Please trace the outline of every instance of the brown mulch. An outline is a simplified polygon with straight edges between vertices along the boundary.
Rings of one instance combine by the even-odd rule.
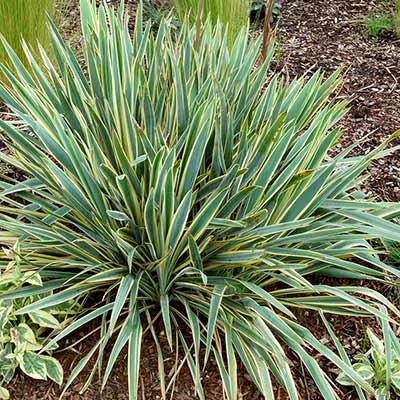
[[[308,76],[319,68],[329,74],[341,66],[345,69],[343,87],[339,97],[352,99],[351,110],[342,122],[343,135],[339,148],[345,148],[370,134],[368,138],[355,149],[355,155],[368,153],[400,127],[400,39],[391,34],[375,40],[369,39],[362,25],[354,21],[383,9],[383,2],[374,0],[339,0],[332,2],[325,0],[283,0],[282,15],[279,27],[279,40],[281,47],[281,61],[275,68],[290,77],[304,74]],[[100,391],[97,374],[93,385],[83,394],[79,394],[91,371],[87,367],[66,393],[64,400],[127,400],[127,362],[125,350],[120,357],[104,391]],[[370,177],[362,188],[369,196],[392,201],[400,201],[400,151],[375,162],[369,168]],[[140,383],[140,399],[160,399],[160,387],[157,372],[157,353],[151,338],[148,334],[142,346],[143,352]],[[329,320],[350,355],[361,350],[365,335],[366,324],[374,325],[374,321],[332,316]],[[59,399],[60,390],[55,384],[33,380],[19,374],[10,386],[12,399],[53,400]],[[215,360],[211,359],[203,377],[207,400],[219,400],[223,397]],[[293,364],[302,400],[321,400],[316,387],[294,357]],[[75,350],[66,350],[58,353],[67,375],[93,343],[93,339],[78,344]],[[179,400],[196,399],[188,368],[183,368],[178,378],[172,399]],[[298,314],[299,323],[304,323],[323,343],[327,340],[326,331],[316,313],[306,311]],[[251,383],[246,373],[241,369],[239,380],[240,400],[258,400],[262,398]],[[63,29],[66,34],[73,34],[79,26],[79,12],[72,6],[70,18],[65,22]],[[163,341],[164,356],[167,360],[167,374],[174,369],[175,356]],[[68,345],[77,341],[92,328],[88,327],[69,338]],[[334,379],[336,371],[331,365],[316,355],[316,357]],[[340,395],[342,400],[354,400],[358,397],[351,391]],[[277,399],[286,400],[285,394],[277,389]],[[393,144],[400,144],[399,140]]]
[[[319,68],[327,73],[331,73],[340,67],[344,68],[344,81],[340,97],[352,99],[350,113],[342,120],[343,134],[340,147],[345,148],[359,140],[368,137],[352,154],[356,155],[367,154],[388,137],[400,128],[400,38],[390,33],[376,39],[369,38],[363,24],[354,21],[362,20],[366,16],[388,11],[388,5],[394,7],[394,1],[363,0],[359,1],[337,0],[333,2],[324,0],[283,0],[283,11],[279,29],[278,40],[281,44],[281,61],[278,69],[291,77],[304,74],[309,75]],[[391,201],[400,201],[400,150],[387,157],[374,162],[369,169],[370,177],[363,188],[369,196]],[[391,145],[400,145],[399,138]]]
[[[62,399],[69,400],[128,400],[127,350],[125,347],[116,363],[106,386],[101,391],[101,378],[96,371],[92,383],[87,390],[81,392],[88,380],[93,368],[95,357],[89,361],[88,365],[67,390]],[[366,324],[380,334],[376,319],[345,318],[327,314],[329,322],[350,357],[366,351],[365,334]],[[161,399],[157,350],[149,332],[143,339],[139,387],[139,400]],[[99,337],[97,332],[81,341],[88,334],[92,332],[101,324],[96,321],[76,332],[60,343],[60,351],[54,354],[62,364],[67,377],[83,356],[88,353]],[[9,387],[11,394],[11,400],[56,400],[60,399],[62,388],[50,381],[46,382],[34,380],[22,374],[18,374]],[[299,362],[296,356],[288,350],[292,371],[302,400],[323,400],[315,384],[311,379],[308,372]],[[335,346],[317,312],[305,310],[293,310],[296,315],[298,323],[309,328],[321,343],[336,351]],[[206,400],[223,400],[222,385],[215,359],[211,357],[202,376]],[[189,369],[185,365],[177,376],[174,389],[166,397],[173,400],[192,400],[196,398]],[[239,363],[238,385],[239,395],[238,400],[260,400],[264,399],[253,385],[243,366]],[[176,353],[170,349],[165,336],[162,333],[159,337],[165,363],[165,372],[167,377],[172,377],[176,371]],[[338,373],[338,368],[315,351],[311,353],[331,379],[334,380]],[[340,400],[356,400],[357,396],[352,388],[343,388],[343,392],[338,388]],[[276,385],[275,394],[277,400],[289,400],[283,389]],[[103,368],[108,359],[113,343],[104,352]],[[380,293],[386,290],[382,284],[376,284],[372,287]],[[184,356],[183,350],[179,349],[178,360],[182,360]],[[190,343],[191,332],[182,332]],[[324,283],[333,285],[332,279],[324,279]],[[350,281],[343,281],[342,284],[355,284]],[[162,332],[162,324],[160,324],[157,331]],[[360,286],[363,286],[363,282],[359,282]]]
[[[100,390],[102,381],[97,372],[93,379],[92,384],[88,389],[81,393],[91,374],[96,356],[89,361],[88,365],[72,384],[65,393],[63,399],[68,400],[129,400],[128,392],[127,349],[125,346],[118,358],[110,377],[103,391]],[[142,342],[142,352],[139,385],[139,399],[161,399],[161,387],[158,372],[158,359],[157,350],[149,331]],[[34,380],[23,374],[19,374],[9,387],[11,394],[11,399],[58,400],[63,389],[53,383]],[[87,354],[100,337],[95,333],[87,339],[75,345],[81,339],[86,335],[97,328],[99,324],[94,323],[90,326],[85,326],[79,331],[73,334],[65,341],[60,344],[60,349],[74,344],[74,350],[67,349],[55,354],[62,364],[66,375],[70,373],[77,364],[83,355]],[[223,399],[222,384],[215,359],[211,358],[202,376],[206,399]],[[168,393],[167,398],[179,400],[190,400],[196,398],[189,369],[185,366],[180,371],[173,390]],[[160,334],[159,338],[163,353],[167,383],[176,371],[176,353],[170,349],[165,336]],[[238,377],[238,386],[241,399],[246,400],[256,400],[261,399],[247,374],[243,373]],[[107,363],[112,344],[106,350],[103,365]],[[183,360],[184,352],[180,348],[179,360]],[[190,341],[190,333],[186,332],[187,338]]]

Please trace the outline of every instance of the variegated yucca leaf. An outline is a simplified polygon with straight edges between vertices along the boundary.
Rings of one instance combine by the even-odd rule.
[[[382,262],[371,244],[374,239],[400,240],[399,228],[390,221],[400,215],[399,204],[369,202],[354,194],[370,161],[382,155],[384,144],[364,157],[350,157],[351,147],[333,158],[326,155],[341,133],[336,124],[345,113],[347,103],[330,98],[339,84],[339,72],[326,79],[318,72],[306,82],[302,77],[288,84],[282,77],[267,74],[271,50],[264,64],[258,65],[261,41],[252,42],[244,30],[230,48],[222,26],[206,23],[198,47],[194,48],[194,31],[185,24],[175,40],[165,19],[154,37],[149,26],[143,26],[140,6],[132,39],[122,7],[116,15],[104,5],[97,9],[90,0],[81,0],[84,58],[83,67],[52,26],[52,36],[56,66],[42,53],[44,65],[28,55],[33,73],[27,72],[9,47],[8,51],[17,71],[15,75],[3,68],[11,85],[2,87],[0,94],[16,116],[14,123],[0,122],[10,153],[0,157],[24,172],[26,179],[21,182],[3,176],[0,195],[0,245],[17,249],[21,270],[41,272],[43,287],[25,287],[6,294],[2,298],[17,298],[51,291],[55,292],[18,312],[32,313],[76,298],[88,308],[48,344],[49,346],[89,322],[101,320],[101,337],[71,372],[66,388],[93,357],[97,369],[104,370],[104,385],[121,350],[128,345],[129,388],[131,399],[137,399],[140,364],[140,344],[145,331],[152,335],[159,352],[161,393],[164,399],[171,388],[164,373],[162,349],[156,322],[162,321],[169,346],[183,348],[199,399],[206,398],[201,383],[202,368],[212,354],[217,361],[227,399],[238,398],[237,364],[240,359],[260,392],[268,399],[274,399],[273,380],[285,388],[291,400],[299,397],[286,352],[290,348],[310,373],[325,399],[336,399],[335,388],[312,355],[320,352],[363,389],[372,393],[372,387],[344,361],[295,320],[296,309],[316,310],[325,313],[388,318],[377,304],[399,313],[381,294],[359,285],[334,287],[319,276],[383,281],[386,275],[400,273]],[[114,337],[110,358],[104,360],[104,350]],[[15,250],[1,261],[4,267],[15,254]],[[182,333],[186,328],[191,337]]]

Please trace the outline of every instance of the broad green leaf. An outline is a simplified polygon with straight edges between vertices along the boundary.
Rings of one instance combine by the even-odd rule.
[[[47,366],[46,361],[41,357],[43,356],[38,355],[31,351],[28,351],[23,354],[22,360],[19,365],[22,371],[27,375],[35,379],[39,379],[46,380],[47,376]]]
[[[17,350],[22,351],[29,350],[34,351],[39,350],[43,347],[38,341],[36,337],[35,333],[32,328],[25,323],[20,323],[16,328],[12,327],[10,330],[10,336],[11,342],[15,344]]]
[[[59,322],[53,315],[46,311],[42,310],[36,310],[38,311],[33,311],[29,313],[28,314],[30,318],[33,322],[37,324],[41,327],[56,329],[60,327],[60,323]]]
[[[46,367],[47,375],[48,377],[59,385],[62,385],[63,381],[63,369],[59,361],[53,357],[45,356],[41,355],[42,360],[44,360]]]
[[[390,398],[390,392],[384,387],[380,387],[375,390],[375,399],[378,400],[389,400]]]
[[[353,365],[353,367],[358,374],[364,379],[367,381],[371,380],[374,377],[375,373],[375,372],[371,365],[359,364],[357,363]]]

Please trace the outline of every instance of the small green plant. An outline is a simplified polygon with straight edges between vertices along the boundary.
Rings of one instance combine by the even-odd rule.
[[[57,65],[49,61],[42,69],[31,56],[31,73],[19,64],[15,53],[7,47],[17,73],[2,68],[12,86],[0,87],[0,94],[17,118],[13,122],[0,122],[10,153],[0,153],[0,158],[23,171],[23,182],[4,177],[0,184],[0,246],[19,249],[9,255],[17,259],[21,273],[40,271],[44,280],[42,289],[51,288],[54,292],[15,311],[20,318],[74,299],[82,304],[82,311],[42,348],[43,352],[72,332],[90,323],[99,323],[101,333],[68,378],[63,392],[90,361],[92,370],[85,389],[98,371],[105,386],[121,350],[126,346],[130,399],[137,400],[142,338],[147,330],[158,348],[160,393],[164,400],[173,386],[165,371],[161,334],[173,349],[186,353],[180,362],[188,365],[199,400],[206,397],[202,384],[202,372],[212,354],[215,358],[227,400],[238,399],[237,364],[242,361],[258,390],[268,399],[274,399],[274,386],[281,385],[293,400],[300,398],[286,350],[295,354],[311,375],[325,400],[336,400],[335,389],[313,355],[318,351],[370,394],[374,392],[370,384],[296,319],[295,310],[299,308],[356,316],[383,316],[379,306],[383,304],[397,316],[400,312],[385,297],[367,287],[326,285],[319,276],[382,281],[390,274],[400,276],[399,271],[379,260],[379,252],[367,240],[400,240],[400,232],[390,219],[400,215],[399,204],[375,203],[357,197],[357,188],[370,161],[382,155],[389,140],[363,157],[351,157],[351,147],[332,158],[327,155],[340,137],[339,119],[346,114],[347,102],[331,100],[340,83],[340,71],[325,79],[319,71],[306,81],[301,77],[287,84],[284,78],[268,73],[273,50],[269,47],[264,63],[259,63],[262,38],[255,42],[243,30],[230,47],[222,24],[207,21],[195,47],[196,29],[185,21],[178,36],[172,33],[165,19],[154,36],[151,25],[142,23],[142,6],[138,8],[133,38],[129,33],[127,17],[121,8],[116,14],[106,5],[97,8],[95,1],[81,0],[84,60],[82,68],[53,25],[51,29]],[[0,299],[23,300],[35,294],[36,285],[0,294]]]
[[[389,16],[383,14],[375,16],[370,16],[365,19],[365,23],[369,36],[373,38],[380,36],[385,33],[392,31],[395,25],[393,19]]]
[[[143,3],[143,8],[144,18],[146,21],[150,21],[154,29],[157,29],[162,18],[163,18],[164,14],[162,8],[160,11],[161,5],[157,3],[154,4],[154,1],[150,0],[144,0]]]
[[[367,328],[367,334],[371,347],[366,353],[357,355],[353,358],[358,362],[352,365],[353,369],[367,381],[374,389],[374,395],[376,400],[390,400],[392,393],[400,397],[400,343],[398,339],[387,324],[386,336],[385,340],[381,340],[373,333],[371,329]],[[337,379],[338,383],[345,386],[351,386],[355,384],[346,374],[342,373]]]
[[[18,299],[8,299],[6,295],[0,299],[0,399],[8,399],[8,390],[3,386],[11,381],[18,367],[26,374],[35,379],[52,380],[61,385],[63,380],[63,370],[60,364],[51,354],[55,347],[48,348],[42,355],[38,353],[43,349],[46,339],[48,333],[61,328],[64,320],[77,309],[73,301],[45,310],[36,311],[23,315],[17,315],[18,310],[41,299],[49,294],[42,290],[43,283],[38,272],[21,272],[16,261],[18,257],[12,256],[13,260],[0,273],[0,294],[18,291],[25,286],[33,286],[38,294]]]

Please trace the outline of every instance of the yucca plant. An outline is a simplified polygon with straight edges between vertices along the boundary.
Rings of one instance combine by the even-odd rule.
[[[179,19],[183,24],[187,16],[191,24],[195,24],[196,22],[205,21],[208,17],[215,26],[219,20],[224,26],[224,27],[228,32],[228,41],[229,45],[232,45],[237,35],[248,23],[250,9],[250,5],[247,0],[173,0]]]
[[[121,9],[116,15],[105,6],[97,9],[90,0],[81,0],[81,10],[85,64],[82,69],[53,26],[52,35],[57,67],[43,54],[45,69],[28,53],[33,76],[24,68],[10,47],[6,47],[17,71],[15,75],[3,67],[12,87],[3,86],[0,95],[16,115],[14,123],[0,122],[11,153],[0,158],[23,171],[27,178],[21,182],[3,176],[1,196],[0,244],[14,250],[0,262],[5,266],[17,254],[22,271],[41,271],[43,287],[24,287],[2,295],[1,299],[14,299],[52,291],[56,293],[19,310],[19,315],[43,309],[77,298],[86,310],[48,343],[45,349],[87,323],[101,319],[99,339],[73,370],[66,384],[67,388],[91,358],[95,358],[91,376],[104,367],[104,385],[121,350],[127,345],[130,399],[137,399],[141,342],[145,330],[151,334],[158,349],[161,394],[164,399],[171,386],[165,378],[158,326],[162,323],[171,349],[178,340],[200,399],[206,398],[201,383],[202,368],[212,354],[217,361],[227,399],[237,399],[237,364],[240,359],[259,390],[268,399],[275,398],[271,374],[293,399],[299,398],[286,353],[289,348],[307,368],[326,400],[336,399],[333,386],[312,355],[316,350],[337,365],[356,384],[372,394],[371,386],[345,362],[296,321],[295,310],[299,308],[347,315],[387,317],[377,303],[399,313],[382,295],[366,287],[318,285],[318,275],[382,281],[387,274],[400,274],[382,262],[367,239],[399,240],[399,228],[388,220],[400,215],[400,205],[357,200],[352,195],[370,161],[384,152],[382,146],[364,157],[348,157],[351,147],[332,159],[326,153],[337,141],[341,130],[334,125],[345,113],[346,103],[328,100],[339,83],[337,73],[325,80],[318,72],[306,83],[300,78],[287,85],[278,76],[271,77],[263,92],[272,51],[261,66],[254,68],[260,53],[260,41],[253,43],[242,30],[230,51],[223,26],[207,23],[197,47],[193,47],[195,32],[185,23],[175,43],[172,39],[168,21],[163,20],[154,38],[150,26],[143,27],[139,6],[133,38],[129,35],[127,18]],[[114,338],[110,357],[104,361],[104,348]]]

